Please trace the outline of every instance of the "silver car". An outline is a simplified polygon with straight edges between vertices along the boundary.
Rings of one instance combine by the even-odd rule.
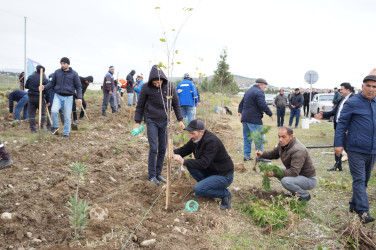
[[[327,112],[331,111],[334,107],[333,101],[334,95],[335,94],[316,94],[313,98],[311,102],[311,114],[312,116],[320,112]]]
[[[265,94],[265,100],[267,105],[272,105],[274,104],[274,100],[275,96],[274,94]]]

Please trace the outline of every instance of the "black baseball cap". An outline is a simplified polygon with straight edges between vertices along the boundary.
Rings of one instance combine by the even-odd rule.
[[[300,91],[300,89],[298,88],[296,88],[295,91]]]
[[[185,129],[186,130],[190,132],[198,130],[205,130],[205,126],[203,121],[196,119],[194,120],[192,120]]]
[[[363,83],[369,80],[374,81],[376,82],[376,75],[369,75],[365,77],[363,81]]]

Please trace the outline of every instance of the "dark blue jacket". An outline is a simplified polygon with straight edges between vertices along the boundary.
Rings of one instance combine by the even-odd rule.
[[[40,75],[39,73],[35,73],[28,77],[25,85],[25,89],[28,89],[28,96],[31,97],[39,97]],[[45,90],[43,90],[42,94],[45,98],[46,102],[49,103],[50,101],[49,95],[47,91]],[[48,81],[44,74],[42,80],[42,85],[44,85],[48,84]]]
[[[294,108],[301,108],[302,105],[304,101],[303,95],[299,93],[298,95],[294,93],[291,97],[289,101],[290,102],[290,106],[293,105],[296,107]]]
[[[13,113],[13,103],[14,101],[18,102],[20,99],[26,95],[28,94],[24,91],[20,90],[16,90],[12,92],[9,95],[9,113]]]
[[[347,146],[347,151],[352,151],[367,154],[376,154],[376,98],[370,101],[363,96],[361,92],[359,94],[346,101],[341,111],[340,118],[335,131],[335,142],[334,140],[335,147],[342,147]],[[346,131],[349,131],[346,137]]]
[[[262,121],[264,111],[267,115],[271,116],[273,115],[265,101],[265,95],[263,91],[257,86],[259,85],[255,85],[248,89],[239,105],[238,112],[242,114],[241,118],[241,122],[252,123],[252,124],[261,125],[263,124]]]
[[[74,71],[70,66],[68,71],[64,71],[61,69],[59,69],[55,71],[52,79],[45,87],[46,91],[47,90],[51,88],[54,88],[55,93],[60,95],[67,96],[74,95],[76,90],[77,92],[77,97],[78,99],[82,99],[82,88],[80,79],[76,71]]]

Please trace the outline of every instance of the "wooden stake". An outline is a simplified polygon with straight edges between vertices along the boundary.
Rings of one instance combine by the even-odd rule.
[[[167,169],[167,177],[166,194],[166,205],[165,209],[167,210],[169,207],[170,198],[171,188],[171,167],[173,151],[172,150],[173,145],[173,141],[174,140],[170,139],[168,141],[168,153],[167,158],[168,156]]]
[[[90,122],[90,119],[89,119],[85,109],[82,104],[81,106],[82,110],[83,110],[85,115],[88,121],[89,120]]]
[[[40,92],[39,99],[39,125],[38,123],[39,127],[39,132],[40,134],[41,127],[42,105],[42,90],[38,91]],[[43,68],[41,68],[40,71],[40,87],[42,86],[43,74]]]
[[[50,122],[51,126],[53,125],[52,122],[51,116],[50,115],[47,105],[46,106],[46,112]]]

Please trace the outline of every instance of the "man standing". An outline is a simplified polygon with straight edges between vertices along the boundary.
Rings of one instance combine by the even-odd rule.
[[[337,87],[335,87],[334,90],[334,97],[332,103],[333,101],[334,106],[335,106],[341,101],[342,97],[341,98],[341,93],[339,92]]]
[[[167,78],[161,69],[155,64],[150,71],[148,83],[142,86],[138,102],[135,113],[135,123],[134,128],[140,128],[140,124],[144,117],[147,125],[147,133],[149,144],[148,175],[148,180],[158,186],[160,181],[166,183],[166,179],[161,176],[165,154],[166,154],[166,139],[167,113],[173,108],[181,130],[185,127],[182,121],[183,119],[179,103],[178,97],[172,83],[168,83]],[[171,103],[172,107],[168,105],[168,94],[172,94],[172,99]]]
[[[278,159],[280,158],[285,167],[279,167],[283,172],[282,176],[276,176],[273,172],[268,172],[268,177],[275,177],[279,178],[283,187],[292,193],[285,196],[292,196],[299,195],[299,200],[309,201],[311,198],[310,194],[307,190],[313,189],[317,184],[317,179],[314,165],[313,164],[308,152],[304,145],[300,143],[298,139],[294,137],[292,128],[286,127],[280,127],[278,131],[279,143],[272,151],[265,152],[257,151],[255,155],[268,159]]]
[[[303,109],[304,115],[305,117],[309,117],[309,104],[310,90],[308,87],[306,91],[303,95]]]
[[[184,73],[184,80],[178,84],[177,88],[176,89],[177,92],[179,97],[179,101],[184,119],[188,123],[193,120],[194,114],[194,110],[195,100],[197,96],[196,94],[195,87],[192,81],[189,81],[190,77],[188,73]]]
[[[340,118],[337,125],[335,135],[335,154],[339,157],[343,151],[345,144],[347,152],[350,170],[353,179],[352,188],[353,195],[349,203],[350,207],[350,212],[356,212],[361,219],[363,223],[375,221],[375,218],[369,214],[369,203],[366,190],[376,158],[376,123],[375,119],[376,115],[376,75],[369,75],[364,78],[362,88],[362,92],[346,101],[340,113]]]
[[[53,87],[55,92],[53,105],[51,109],[51,116],[53,123],[51,134],[58,134],[58,127],[59,129],[58,117],[59,111],[62,107],[64,115],[64,123],[63,138],[68,138],[70,133],[71,125],[71,119],[73,100],[73,95],[77,92],[77,103],[80,108],[82,104],[82,88],[80,80],[78,75],[76,71],[69,67],[70,61],[67,57],[63,57],[60,61],[61,69],[56,70],[52,79],[45,87],[46,91],[47,90]]]
[[[127,79],[127,84],[126,88],[128,95],[128,106],[131,106],[133,102],[134,88],[134,78],[133,78],[136,72],[137,71],[133,70],[127,75],[126,81]]]
[[[311,102],[313,99],[313,98],[317,93],[318,95],[318,93],[315,88],[312,89]]]
[[[329,118],[333,116],[334,116],[334,130],[336,130],[337,124],[339,120],[341,112],[346,101],[353,96],[352,89],[350,83],[345,82],[340,85],[341,87],[340,92],[342,96],[342,98],[332,111],[326,112],[319,112],[321,113],[315,115],[315,119]],[[329,169],[326,170],[331,171],[336,171],[337,169],[342,172],[342,160],[341,162],[342,155],[338,156],[335,154],[335,163],[333,167]]]
[[[28,96],[27,92],[20,90],[16,90],[14,91],[6,94],[6,96],[9,100],[9,118],[13,118],[13,105],[15,100],[17,103],[16,107],[15,105],[14,120],[16,121],[20,120],[21,109],[22,110],[23,108],[23,120],[27,119],[28,117]]]
[[[134,91],[136,91],[137,99],[138,101],[139,99],[139,95],[141,91],[142,86],[144,83],[143,78],[143,74],[141,73],[137,75],[137,79],[135,84]]]
[[[25,80],[24,82],[25,73],[23,71],[19,76],[19,82],[20,90],[24,90],[25,89],[24,84]]]
[[[104,96],[103,98],[102,109],[102,116],[107,116],[107,113],[106,113],[108,102],[110,102],[112,113],[115,113],[116,111],[115,103],[115,99],[113,95],[113,90],[115,85],[114,80],[113,73],[114,75],[114,67],[110,65],[109,70],[105,75],[102,88]]]
[[[48,81],[45,75],[44,76],[45,68],[39,64],[36,68],[36,73],[28,77],[27,82],[26,80],[25,88],[28,89],[28,114],[29,122],[31,133],[36,133],[36,122],[35,120],[36,110],[39,109],[40,82],[40,78],[41,70],[43,70],[42,83],[42,88],[47,85]],[[46,103],[48,107],[50,104],[48,91],[42,91],[42,95],[41,116],[42,114],[40,128],[42,129],[44,128],[44,124],[46,113]]]
[[[285,113],[285,109],[287,104],[287,98],[284,94],[284,90],[282,89],[281,88],[279,92],[280,94],[276,96],[274,101],[277,109],[277,125],[278,127],[283,126]]]
[[[258,78],[255,85],[248,89],[240,103],[238,109],[238,115],[240,116],[243,127],[244,147],[244,161],[254,160],[251,156],[252,139],[249,137],[252,132],[263,130],[263,124],[262,120],[264,112],[271,117],[272,121],[274,121],[274,116],[266,103],[264,91],[267,84],[266,80],[262,78]],[[259,149],[255,141],[255,149],[263,151],[264,144],[262,142]],[[269,162],[271,161],[259,157],[257,161]]]
[[[291,97],[290,102],[291,111],[290,116],[289,125],[291,128],[293,121],[294,117],[296,118],[295,127],[296,128],[298,128],[299,121],[300,115],[301,110],[300,109],[302,105],[304,100],[302,94],[301,96],[300,91],[298,87],[297,89],[296,87],[295,92]]]
[[[1,157],[0,164],[0,169],[3,169],[7,167],[12,165],[13,163],[13,162],[10,157],[8,152],[6,150],[4,145],[0,140],[0,159]]]
[[[185,165],[192,176],[197,182],[193,189],[195,197],[204,197],[221,198],[222,202],[220,207],[222,210],[229,209],[231,204],[231,192],[227,189],[232,183],[234,175],[234,165],[223,144],[219,138],[209,131],[205,129],[204,123],[200,120],[192,120],[185,130],[189,131],[189,136],[191,140],[182,147],[174,150],[174,154],[173,159],[182,165]],[[194,153],[195,159],[184,159],[182,158],[189,155]]]

